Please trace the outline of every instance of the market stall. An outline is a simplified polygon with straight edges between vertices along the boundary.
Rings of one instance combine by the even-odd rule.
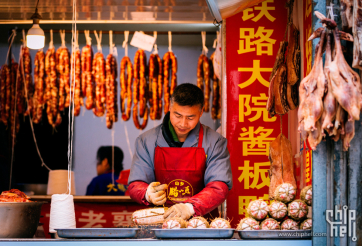
[[[266,245],[358,245],[359,235],[360,200],[358,190],[360,167],[359,146],[359,117],[361,106],[359,26],[358,2],[339,5],[324,1],[245,1],[230,1],[224,6],[221,1],[200,1],[114,2],[100,3],[72,1],[58,3],[26,2],[20,0],[1,8],[0,29],[9,35],[0,39],[0,48],[5,63],[0,72],[0,159],[0,244],[39,244],[58,243],[72,245],[87,243],[100,244],[211,244]],[[158,125],[162,124],[170,108],[170,99],[177,85],[192,83],[202,90],[204,103],[197,134],[202,143],[195,143],[202,154],[194,152],[195,168],[218,159],[220,147],[209,147],[216,130],[227,139],[227,159],[218,169],[218,178],[209,183],[207,175],[191,172],[179,179],[177,170],[156,171],[158,163],[175,162],[187,155],[182,148],[161,157],[149,148],[161,147],[138,137],[150,135]],[[145,162],[149,153],[153,156],[151,163],[155,170],[150,174],[138,167],[137,176],[134,163]],[[151,196],[164,190],[167,196],[162,204]],[[198,196],[196,204],[191,202],[194,194],[202,193],[203,189],[211,189],[207,196]],[[104,182],[105,193],[96,193],[95,182]],[[346,210],[342,224],[332,213]],[[31,216],[22,216],[28,206],[33,206]],[[22,215],[13,221],[8,210]],[[33,226],[25,229],[20,234],[19,223]],[[102,175],[109,175],[106,182],[96,178]],[[332,237],[338,223],[341,233]],[[31,183],[38,184],[43,190],[38,192]],[[204,211],[202,201],[211,207]],[[174,203],[187,206],[174,209]],[[184,217],[183,209],[193,212]],[[41,37],[32,43],[35,34]]]

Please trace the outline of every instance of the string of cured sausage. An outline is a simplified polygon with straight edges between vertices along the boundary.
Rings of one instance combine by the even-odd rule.
[[[147,125],[148,119],[148,108],[146,104],[147,102],[146,88],[147,84],[146,77],[146,53],[142,50],[138,50],[135,55],[134,64],[134,72],[133,95],[133,100],[134,104],[133,109],[133,120],[135,125],[137,129],[143,130]],[[138,107],[139,109],[140,117],[143,117],[143,123],[140,125],[138,118]]]
[[[8,121],[10,106],[10,96],[11,90],[10,86],[11,82],[10,74],[10,70],[9,66],[5,64],[5,65],[2,66],[1,71],[1,92],[0,96],[1,96],[0,110],[1,116],[1,120],[6,127],[8,125]]]
[[[126,56],[122,58],[120,66],[120,80],[121,92],[120,99],[122,118],[124,121],[128,121],[130,119],[132,103],[132,92],[133,72],[133,68],[132,63],[129,57],[127,56]]]
[[[211,118],[215,120],[217,119],[221,119],[221,82],[217,77],[215,73],[212,68],[214,67],[210,65],[210,73],[212,74],[213,80],[213,95],[211,113]],[[215,53],[213,53],[210,58],[210,59],[212,65],[213,61]]]
[[[35,92],[34,90],[33,105],[33,110],[32,114],[33,118],[32,119],[34,123],[38,123],[41,121],[42,117],[42,112],[44,104],[44,87],[45,65],[45,56],[44,51],[40,50],[36,53],[34,63],[34,86]]]
[[[32,101],[34,91],[34,87],[32,79],[31,70],[31,64],[32,66],[30,53],[28,48],[23,46],[22,49],[22,55],[24,70],[24,75],[25,81],[24,85],[26,88],[25,92],[25,96],[27,99],[27,104],[28,102],[26,113],[25,111],[24,116],[30,115],[32,111],[33,103],[33,99]]]
[[[49,124],[54,128],[60,124],[62,120],[61,114],[60,114],[58,106],[58,84],[56,70],[55,55],[55,51],[53,47],[52,47],[47,50],[45,57],[45,71],[47,76],[45,80],[45,101],[47,105],[47,116]]]
[[[150,92],[150,101],[149,99],[150,106],[150,118],[153,120],[157,120],[161,119],[162,113],[162,96],[163,88],[162,83],[163,85],[162,66],[162,61],[158,54],[151,54],[149,62],[149,70]]]
[[[95,92],[95,107],[93,108],[93,112],[97,117],[101,117],[104,115],[105,111],[106,94],[105,81],[105,62],[103,54],[99,52],[97,52],[94,57],[93,59],[92,70],[92,74],[95,79],[95,85],[96,83]]]
[[[77,48],[72,52],[71,59],[71,64],[72,70],[71,68],[72,73],[71,78],[72,80],[72,84],[74,84],[74,116],[78,116],[80,113],[81,107],[84,104],[82,95],[81,90],[81,56],[79,48]]]
[[[106,77],[105,64],[105,60],[103,55],[101,46],[102,32],[100,32],[98,36],[97,31],[94,31],[97,41],[97,47],[98,51],[95,55],[93,59],[92,70],[92,75],[94,79],[95,83],[95,107],[93,108],[93,112],[97,117],[101,117],[103,116],[105,112],[106,100],[106,92],[105,81]]]
[[[117,80],[116,82],[117,74],[117,62],[115,56],[111,55],[110,53],[107,57],[106,62],[106,106],[107,110],[106,117],[106,125],[108,129],[112,129],[113,123],[118,121],[118,115],[117,94]]]
[[[11,87],[10,85],[11,90],[10,111],[10,130],[12,138],[15,139],[20,127],[19,117],[18,113],[16,109],[16,100],[17,102],[16,93],[17,93],[16,89],[17,83],[16,78],[17,80],[18,65],[19,64],[12,60],[10,76],[12,78],[10,79]]]
[[[170,95],[172,95],[175,88],[176,88],[177,84],[177,74],[176,76],[177,70],[177,59],[173,52],[169,51],[164,55],[163,60],[163,65],[164,85],[164,111],[165,115],[169,110],[170,102]],[[169,79],[170,71],[171,69],[171,88],[169,84]]]
[[[203,54],[201,54],[198,60],[197,75],[197,86],[203,91],[205,104],[204,105],[204,110],[205,112],[209,112],[209,108],[210,108],[209,104],[210,90],[210,60]]]
[[[85,31],[86,36],[87,41],[87,45],[86,46],[82,48],[81,59],[82,75],[81,79],[82,93],[83,97],[86,97],[86,108],[89,110],[93,108],[94,106],[94,82],[92,74],[92,69],[93,51],[91,45],[90,40],[88,36],[89,35],[89,31]]]

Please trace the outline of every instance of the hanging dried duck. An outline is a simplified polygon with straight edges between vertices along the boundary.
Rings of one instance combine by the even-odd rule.
[[[362,70],[362,24],[361,26],[362,20],[362,2],[359,0],[353,0],[353,16],[352,29],[354,40],[355,40],[353,50],[353,62],[352,67]]]

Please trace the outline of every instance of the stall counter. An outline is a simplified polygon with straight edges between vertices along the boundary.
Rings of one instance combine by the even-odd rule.
[[[88,240],[84,239],[76,240],[54,239],[46,239],[42,240],[36,239],[13,239],[1,240],[0,238],[0,245],[29,246],[47,245],[51,243],[52,246],[62,245],[75,246],[85,245],[88,246],[99,246],[97,245],[106,246],[174,246],[182,246],[186,245],[191,246],[198,246],[202,245],[215,246],[220,246],[220,244],[230,246],[266,246],[264,245],[273,246],[312,246],[312,240],[239,240],[235,239],[227,240],[162,240],[152,239],[154,240],[147,239],[143,240],[139,239],[115,240]]]

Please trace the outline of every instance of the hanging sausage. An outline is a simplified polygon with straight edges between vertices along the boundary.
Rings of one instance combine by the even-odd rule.
[[[147,96],[146,93],[147,84],[146,77],[146,53],[142,50],[138,50],[135,55],[134,64],[134,72],[133,95],[133,100],[134,104],[133,109],[133,120],[135,125],[137,129],[143,130],[147,126],[148,118]],[[143,118],[143,122],[144,123],[140,124],[138,118],[138,108],[139,110],[139,116]]]

